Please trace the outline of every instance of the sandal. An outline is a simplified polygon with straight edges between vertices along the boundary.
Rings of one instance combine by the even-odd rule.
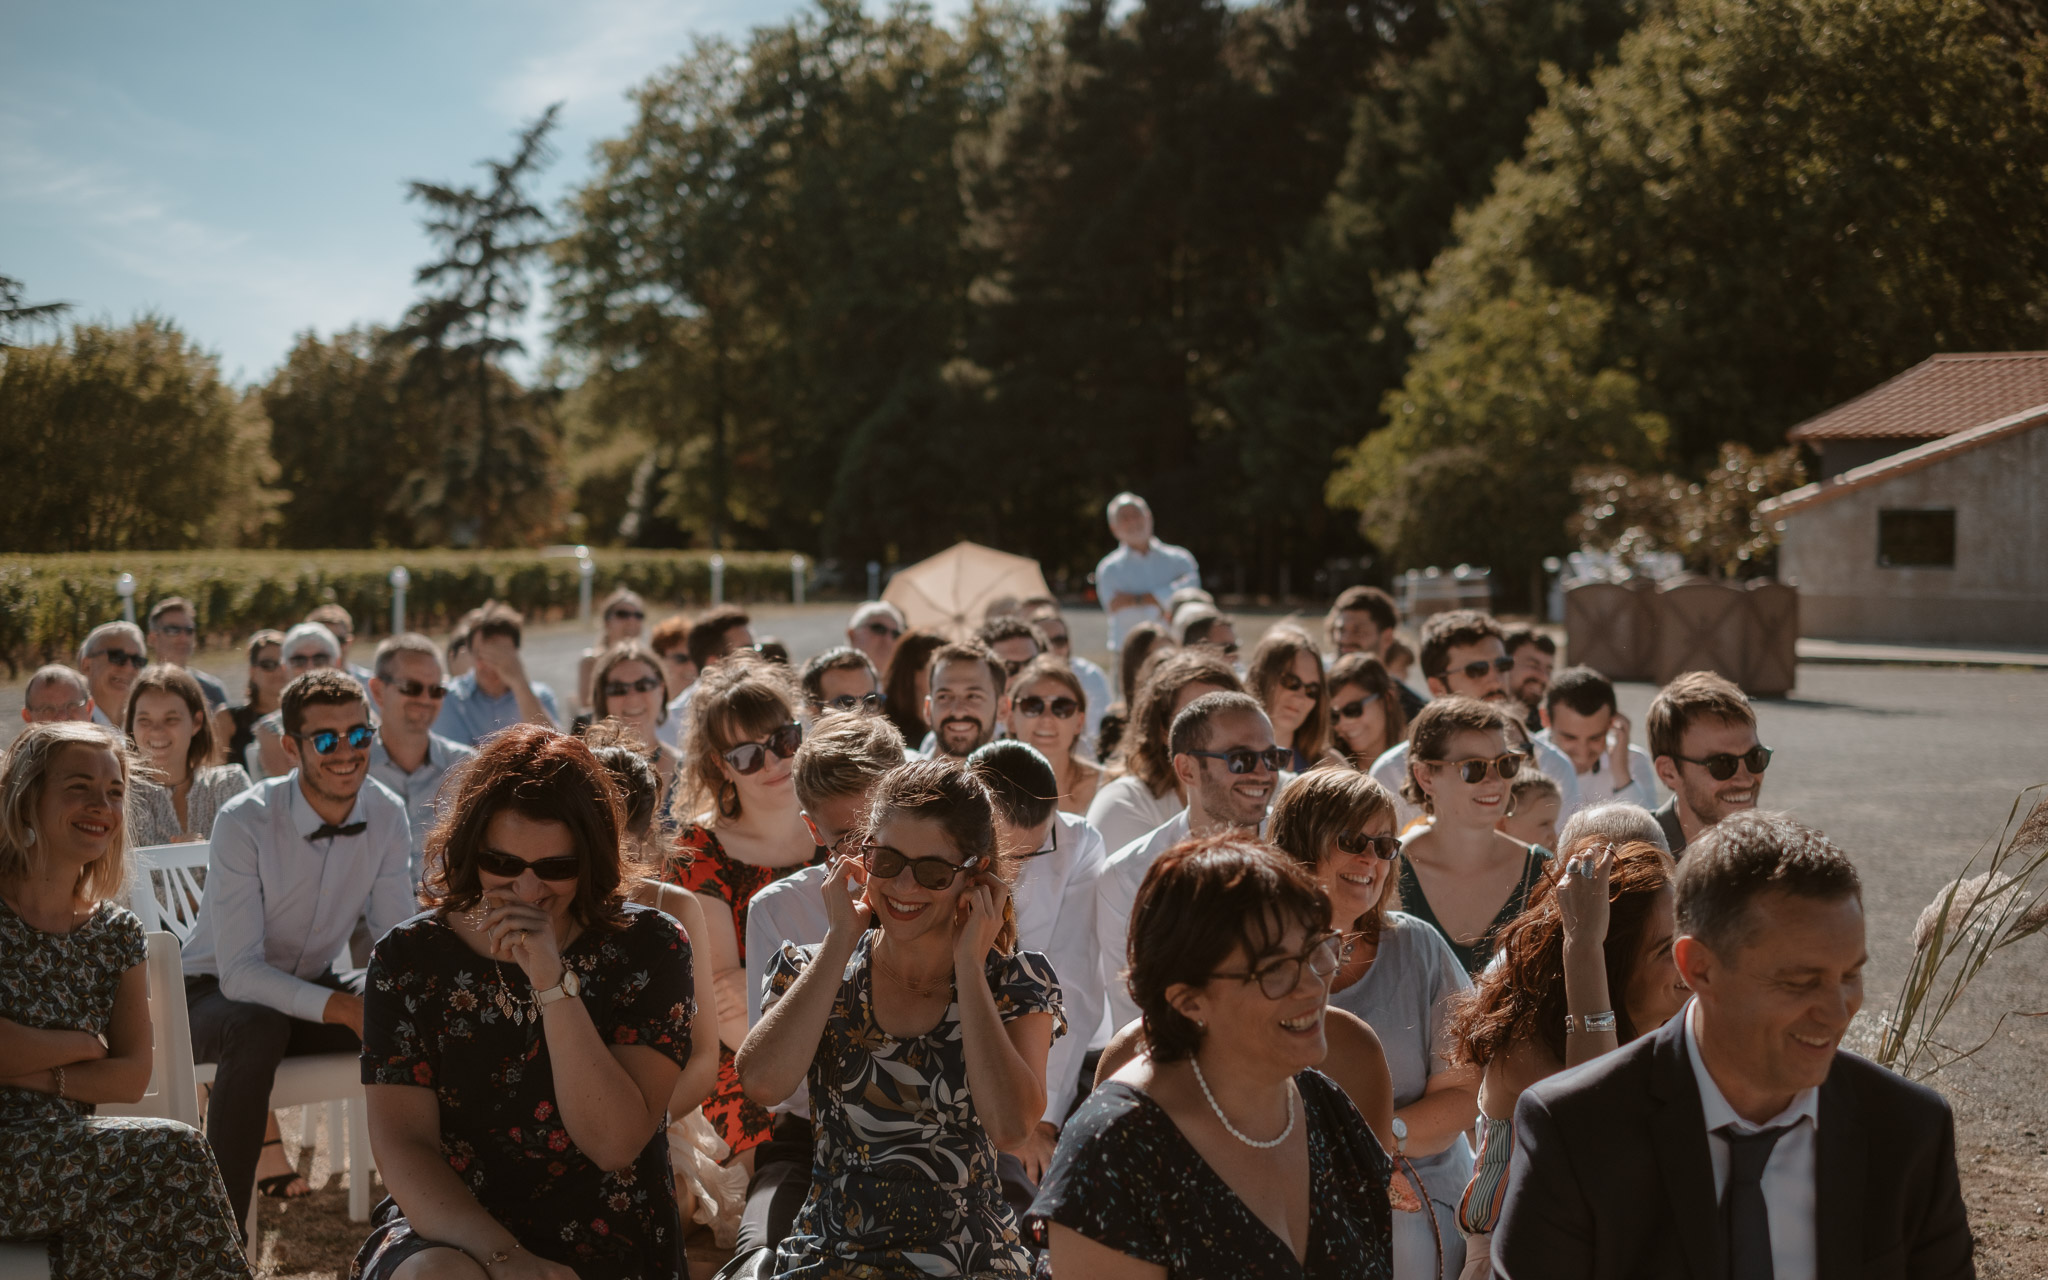
[[[257,1191],[266,1197],[281,1200],[292,1200],[312,1195],[314,1190],[295,1169],[291,1172],[258,1179],[255,1184]],[[273,1139],[263,1143],[263,1147],[282,1146],[281,1139]],[[300,1189],[296,1191],[292,1189],[295,1182]]]

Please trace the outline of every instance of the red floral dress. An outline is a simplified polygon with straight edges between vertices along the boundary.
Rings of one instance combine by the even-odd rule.
[[[663,881],[723,901],[730,907],[741,964],[746,962],[746,911],[752,897],[774,881],[802,869],[809,863],[773,868],[744,863],[728,856],[713,831],[696,824],[683,827],[675,837],[675,853],[662,872]],[[721,1042],[719,1071],[716,1089],[703,1105],[704,1115],[736,1155],[769,1139],[770,1111],[746,1097],[736,1076],[734,1051]]]

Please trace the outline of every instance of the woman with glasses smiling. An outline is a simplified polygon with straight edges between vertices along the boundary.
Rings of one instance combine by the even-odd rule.
[[[762,1106],[780,1103],[806,1083],[815,1133],[814,1178],[808,1199],[774,1258],[774,1276],[810,1280],[849,1275],[1027,1277],[1031,1261],[997,1177],[997,1152],[1021,1146],[1046,1110],[1046,1064],[1052,1040],[1064,1029],[1060,987],[1044,955],[1016,950],[1007,858],[998,850],[992,799],[980,780],[954,761],[917,761],[892,770],[877,784],[858,858],[839,858],[822,886],[830,924],[822,945],[785,945],[769,966],[762,1016],[742,1049],[738,1069],[749,1096]]]
[[[683,756],[680,750],[664,742],[659,728],[669,717],[668,703],[671,696],[661,660],[638,641],[629,639],[611,647],[597,659],[589,686],[589,704],[594,722],[617,719],[639,739],[642,751],[659,776],[662,801],[666,800],[678,777]],[[665,811],[666,804],[657,804],[657,812]]]
[[[620,585],[606,597],[600,608],[602,631],[598,644],[584,651],[579,660],[577,684],[579,708],[592,710],[594,719],[602,719],[604,714],[596,711],[596,673],[604,658],[623,643],[638,640],[642,633],[646,617],[644,601],[638,594]]]
[[[706,907],[706,929],[699,948],[700,961],[713,967],[721,1045],[719,1083],[703,1109],[736,1160],[751,1172],[753,1149],[769,1138],[770,1114],[747,1098],[733,1069],[733,1056],[748,1034],[745,939],[747,906],[761,889],[811,863],[820,852],[806,824],[794,789],[792,762],[804,735],[795,710],[798,696],[788,669],[742,649],[713,664],[694,686],[683,772],[672,789],[669,808],[676,833],[660,878],[698,895]]]
[[[1060,812],[1085,816],[1102,780],[1103,768],[1086,756],[1083,744],[1089,702],[1080,678],[1065,660],[1047,655],[1031,660],[1011,677],[1008,688],[1010,712],[1006,724],[1009,736],[1033,746],[1052,766],[1056,780],[1057,805]]]
[[[1290,625],[1280,624],[1268,631],[1253,651],[1245,676],[1246,689],[1259,699],[1271,721],[1275,742],[1293,753],[1289,772],[1303,773],[1329,755],[1330,720],[1321,658],[1309,636]]]
[[[1506,713],[1495,703],[1455,696],[1433,699],[1418,716],[1411,732],[1404,796],[1428,815],[1429,821],[1410,830],[1399,863],[1401,908],[1439,931],[1469,974],[1478,974],[1492,957],[1497,932],[1524,909],[1551,856],[1549,849],[1518,840],[1495,829],[1508,807],[1513,779],[1522,768],[1537,768],[1530,758],[1510,745],[1511,726]]]
[[[1394,679],[1379,658],[1361,652],[1341,656],[1327,671],[1332,726],[1332,747],[1361,772],[1367,772],[1379,757],[1407,736],[1408,719]]]
[[[1438,931],[1412,916],[1393,909],[1398,850],[1392,797],[1372,778],[1351,770],[1325,769],[1303,774],[1281,794],[1268,824],[1269,841],[1311,874],[1330,899],[1330,927],[1345,934],[1351,944],[1348,957],[1331,978],[1329,1004],[1363,1020],[1376,1034],[1392,1084],[1392,1122],[1377,1131],[1397,1165],[1393,1185],[1393,1275],[1399,1280],[1429,1276],[1456,1277],[1465,1262],[1455,1212],[1475,1159],[1464,1135],[1478,1112],[1479,1070],[1447,1060],[1448,1026],[1458,1000],[1472,982]]]

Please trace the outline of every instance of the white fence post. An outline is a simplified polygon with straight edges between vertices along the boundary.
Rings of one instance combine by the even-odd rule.
[[[390,569],[389,580],[392,591],[391,616],[393,636],[406,632],[407,590],[409,583],[409,572],[402,564]]]
[[[116,583],[116,591],[121,596],[124,619],[132,625],[135,621],[134,596],[136,589],[136,584],[133,574],[124,571],[118,577]]]
[[[587,546],[577,546],[579,581],[579,621],[587,626],[591,622],[593,584],[596,570]]]
[[[803,605],[805,601],[805,576],[806,560],[801,554],[793,554],[790,561],[792,588],[792,600],[794,605]]]
[[[708,560],[711,578],[710,591],[710,600],[713,605],[723,604],[725,599],[724,582],[726,563],[723,555],[715,554]]]

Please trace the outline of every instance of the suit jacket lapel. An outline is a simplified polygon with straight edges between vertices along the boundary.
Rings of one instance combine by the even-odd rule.
[[[1863,1253],[1863,1190],[1867,1158],[1867,1141],[1858,1104],[1837,1068],[1822,1086],[1819,1097],[1819,1120],[1816,1136],[1816,1222],[1817,1274],[1819,1280],[1853,1280],[1859,1271]]]
[[[1728,1267],[1702,1107],[1683,1038],[1684,1013],[1672,1017],[1658,1033],[1652,1061],[1651,1092],[1659,1104],[1651,1115],[1651,1136],[1674,1226],[1691,1275],[1697,1280],[1725,1280]]]

